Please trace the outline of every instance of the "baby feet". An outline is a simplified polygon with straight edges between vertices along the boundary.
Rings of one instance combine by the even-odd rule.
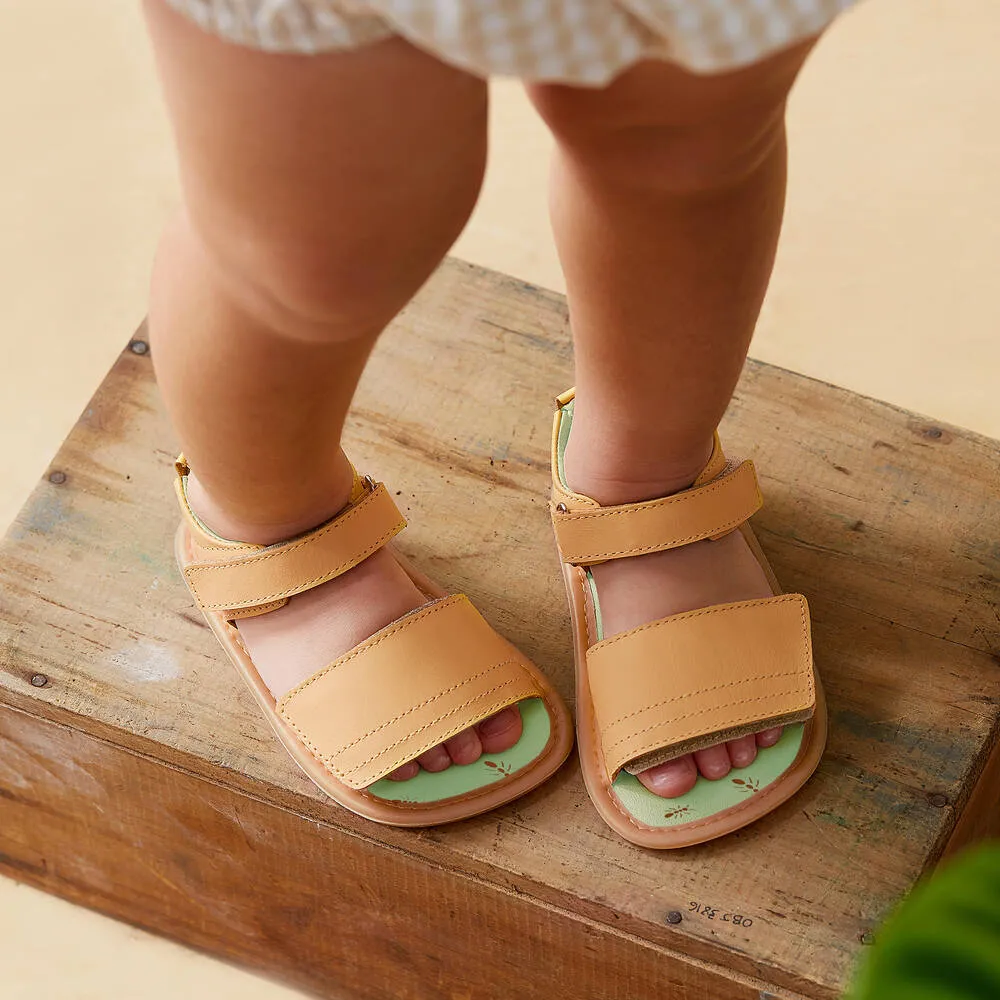
[[[257,671],[276,699],[388,624],[428,602],[389,551],[381,548],[366,560],[335,579],[291,598],[283,608],[237,622],[238,630]],[[388,776],[396,780],[408,780],[421,771],[440,772],[455,764],[463,765],[475,762],[483,753],[494,754],[511,748],[521,737],[522,721],[517,706],[511,706],[439,744]],[[189,500],[199,519],[223,537],[269,545],[288,536],[286,531],[271,538],[265,530],[235,523],[211,502],[192,474],[188,487]]]
[[[741,532],[735,530],[715,541],[708,540],[645,555],[613,560],[591,567],[600,598],[603,633],[606,638],[667,616],[712,605],[773,596],[770,584]],[[668,472],[662,479],[642,481],[609,478],[607,455],[593,461],[586,435],[576,423],[565,453],[565,476],[570,488],[607,506],[661,497],[689,486],[707,461],[710,444],[700,464],[676,474]],[[693,787],[699,774],[714,781],[725,777],[733,767],[746,767],[755,760],[758,748],[774,746],[783,730],[775,728],[700,750],[641,772],[637,777],[647,789],[666,798],[683,795]],[[616,463],[623,470],[640,467],[618,451]],[[601,472],[591,472],[591,464]]]
[[[343,575],[297,596],[277,611],[238,621],[237,626],[256,668],[276,699],[382,628],[426,603],[426,599],[391,554],[383,548]],[[603,633],[608,637],[664,617],[712,605],[772,596],[771,585],[740,531],[734,531],[715,541],[702,541],[671,550],[606,562],[591,568],[601,597]],[[575,428],[565,453],[565,474],[569,486],[607,506],[663,496],[689,486],[707,459],[707,453],[687,471],[642,479],[610,476],[607,456],[595,458],[581,429]],[[754,761],[759,747],[773,746],[781,736],[780,727],[700,750],[641,772],[637,777],[648,790],[667,798],[683,795],[693,787],[699,774],[715,781]],[[511,748],[521,737],[522,719],[515,705],[439,744],[388,776],[404,782],[424,770],[435,772],[475,762],[483,753],[494,754]],[[267,545],[289,536],[287,529],[270,537],[266,531],[234,523],[211,502],[192,475],[188,493],[193,508],[206,524],[223,536]],[[616,464],[626,471],[640,466],[619,451]]]

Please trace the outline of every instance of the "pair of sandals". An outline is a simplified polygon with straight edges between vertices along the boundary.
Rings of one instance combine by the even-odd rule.
[[[747,521],[763,504],[752,462],[726,460],[717,437],[710,461],[691,488],[658,500],[605,507],[565,486],[563,456],[573,420],[573,389],[558,397],[554,428],[552,517],[571,611],[577,678],[577,742],[586,789],[603,820],[623,838],[647,848],[680,848],[735,831],[773,810],[797,791],[817,767],[827,738],[822,690],[812,662],[808,609],[804,596],[782,593]],[[383,484],[359,479],[350,504],[331,521],[288,541],[264,547],[224,540],[201,525],[187,501],[188,466],[180,458],[175,482],[183,514],[176,544],[178,562],[194,599],[286,749],[315,784],[341,805],[376,822],[413,828],[441,824],[487,812],[539,786],[561,766],[573,747],[573,721],[562,699],[535,665],[491,628],[464,595],[449,595],[411,565],[391,542],[407,524]],[[428,601],[425,605],[388,625],[276,700],[265,685],[240,639],[236,621],[278,609],[292,597],[341,575],[386,546]],[[598,590],[589,566],[720,537],[741,530],[772,585],[774,597],[699,608],[604,639]],[[781,725],[783,737],[727,781],[699,778],[690,793],[667,800],[647,790],[634,775],[649,767],[712,745]],[[400,782],[386,777],[400,766],[500,710],[518,703],[524,728],[517,744],[503,753]]]

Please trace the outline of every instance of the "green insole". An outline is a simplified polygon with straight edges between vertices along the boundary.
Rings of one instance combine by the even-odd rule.
[[[388,802],[394,802],[426,804],[464,794],[496,782],[515,773],[533,762],[543,751],[549,740],[552,721],[542,698],[530,698],[519,703],[523,726],[522,736],[514,746],[500,754],[485,755],[471,765],[453,765],[441,772],[433,773],[421,769],[417,776],[405,781],[394,781],[384,778],[368,787],[368,792]]]

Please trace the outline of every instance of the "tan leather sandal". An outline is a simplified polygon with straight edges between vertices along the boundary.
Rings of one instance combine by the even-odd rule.
[[[552,516],[568,594],[575,640],[578,746],[586,787],[601,817],[626,840],[649,848],[678,848],[713,839],[743,827],[776,808],[800,789],[818,766],[826,741],[827,719],[822,689],[812,661],[808,608],[803,595],[783,593],[747,521],[763,504],[752,461],[726,461],[717,436],[711,459],[690,489],[659,500],[607,507],[566,487],[562,459],[572,424],[574,389],[558,397],[554,426]],[[713,606],[668,617],[608,638],[603,637],[599,594],[589,567],[608,560],[665,550],[705,539],[716,539],[740,529],[766,574],[775,597]],[[667,800],[648,791],[634,775],[650,767],[706,747],[776,726],[785,726],[777,745],[760,749],[754,763],[714,782],[699,776],[692,791]]]
[[[331,521],[294,539],[266,547],[229,541],[212,533],[194,516],[187,499],[188,467],[182,456],[177,462],[176,488],[183,516],[176,538],[176,556],[188,587],[212,629],[288,752],[315,784],[345,808],[377,822],[400,826],[430,826],[462,819],[493,809],[522,795],[547,779],[567,757],[572,745],[572,721],[561,698],[532,663],[490,627],[464,595],[449,595],[412,567],[390,542],[407,524],[383,484],[357,478],[350,504]],[[254,666],[234,624],[238,619],[275,611],[292,597],[339,576],[386,545],[429,602],[382,629],[275,701]],[[521,738],[510,750],[434,774],[423,770],[408,781],[391,781],[385,776],[438,743],[518,702],[524,727]]]

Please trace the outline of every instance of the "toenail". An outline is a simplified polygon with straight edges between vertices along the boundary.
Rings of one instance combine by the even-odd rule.
[[[488,718],[479,724],[479,729],[482,734],[491,737],[498,736],[508,731],[514,725],[514,720],[510,709],[505,709],[499,713]]]
[[[468,730],[464,730],[448,740],[447,749],[451,755],[457,754],[461,756],[467,751],[478,744],[478,739],[474,733]]]
[[[676,785],[679,779],[686,775],[686,768],[678,761],[672,761],[644,773],[645,779],[658,790],[662,790],[669,786]]]
[[[445,747],[438,745],[419,756],[418,761],[423,768],[433,773],[447,769],[452,763],[451,759]]]
[[[403,781],[410,780],[418,774],[420,769],[414,760],[398,768],[387,776],[390,780],[397,781]]]
[[[647,780],[657,791],[661,791],[676,783],[671,773],[657,773],[648,776]]]

